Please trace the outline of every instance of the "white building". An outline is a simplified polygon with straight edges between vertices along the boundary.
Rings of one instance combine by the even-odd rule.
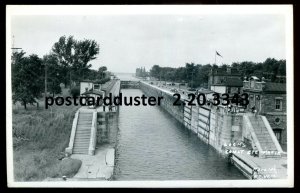
[[[95,90],[99,90],[100,92],[101,88],[101,85],[99,84],[95,84],[94,82],[90,81],[81,81],[80,84],[80,95],[81,95],[86,92],[88,91]]]

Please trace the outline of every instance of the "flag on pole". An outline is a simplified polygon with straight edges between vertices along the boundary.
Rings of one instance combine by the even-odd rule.
[[[216,54],[221,57],[223,57],[217,52],[216,50]]]

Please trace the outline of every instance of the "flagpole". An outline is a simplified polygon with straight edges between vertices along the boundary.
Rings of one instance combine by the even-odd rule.
[[[216,50],[215,52],[215,66],[216,64]]]

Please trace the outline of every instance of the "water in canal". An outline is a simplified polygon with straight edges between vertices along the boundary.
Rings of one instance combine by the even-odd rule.
[[[156,106],[121,106],[119,113],[119,130],[117,142],[115,175],[114,176],[115,180],[212,180],[221,179],[225,180],[242,179],[246,179],[236,168],[228,164],[226,160],[221,157],[213,148],[208,146],[199,139],[192,133],[186,129],[169,114],[161,108]],[[135,89],[122,89],[123,96],[140,96],[143,94],[141,90]]]

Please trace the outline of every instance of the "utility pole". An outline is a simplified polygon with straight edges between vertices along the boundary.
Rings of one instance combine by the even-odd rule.
[[[12,42],[12,46],[11,50],[12,48],[12,53],[19,52],[17,51],[22,49],[23,48],[19,48],[15,47],[15,37],[13,34]]]
[[[45,61],[45,100],[46,102],[47,90],[47,64]]]

